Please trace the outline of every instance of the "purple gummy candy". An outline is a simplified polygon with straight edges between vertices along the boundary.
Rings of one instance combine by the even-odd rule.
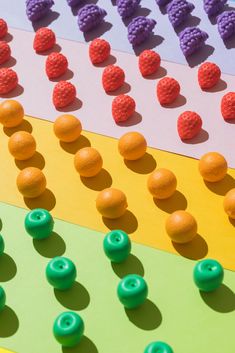
[[[224,40],[230,37],[235,34],[235,11],[226,11],[217,17],[217,21],[218,29],[220,35],[223,40]]]
[[[208,16],[215,16],[222,10],[224,6],[227,2],[227,0],[203,0],[204,5],[204,9]]]
[[[179,33],[180,46],[183,53],[186,57],[191,55],[199,49],[209,37],[207,33],[201,30],[197,27],[188,27]]]
[[[75,7],[84,1],[82,0],[67,0],[68,5],[71,7]]]
[[[128,26],[128,39],[130,43],[134,46],[139,45],[147,39],[150,35],[157,22],[153,19],[150,19],[143,16],[140,16],[133,19]]]
[[[166,8],[168,15],[169,19],[171,23],[174,28],[177,27],[187,20],[188,17],[190,13],[194,10],[195,6],[191,3],[186,0],[174,0],[169,4],[168,4]]]
[[[156,0],[156,3],[160,6],[164,6],[168,4],[171,0]]]
[[[127,18],[133,15],[134,13],[137,9],[139,5],[141,0],[117,0],[117,8],[118,12],[122,18]]]
[[[87,4],[78,11],[78,25],[81,31],[83,32],[87,32],[99,25],[107,14],[105,10],[94,4]]]
[[[26,3],[26,13],[29,20],[33,22],[39,20],[48,14],[48,13],[50,9],[54,4],[54,1],[52,0],[27,0]]]

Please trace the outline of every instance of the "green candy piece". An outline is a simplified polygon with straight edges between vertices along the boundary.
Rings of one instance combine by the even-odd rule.
[[[129,309],[133,309],[138,307],[143,304],[147,297],[148,293],[148,288],[146,283],[143,277],[140,276],[135,274],[131,274],[126,276],[119,282],[117,290],[117,294],[121,303],[123,304],[125,308]]]
[[[1,256],[4,252],[5,246],[4,240],[1,234],[0,235],[0,254]]]
[[[0,285],[0,311],[2,311],[4,309],[6,301],[6,295],[4,290]]]
[[[224,271],[223,268],[219,262],[215,260],[211,259],[207,259],[199,261],[196,265],[195,265],[193,273],[193,278],[196,285],[201,291],[208,292],[213,291],[220,287],[222,283],[224,275]]]
[[[53,219],[51,215],[47,210],[39,208],[38,208],[31,211],[26,215],[24,225],[25,223],[25,228],[28,234],[34,238],[35,239],[44,239],[49,237],[53,231],[54,223]]]
[[[151,343],[145,348],[144,353],[173,353],[173,351],[171,347],[166,343],[165,342],[157,341],[158,342],[153,342]]]
[[[73,262],[69,259],[65,257],[58,257],[60,256],[53,258],[48,264],[46,268],[46,276],[49,283],[56,289],[61,290],[65,290],[71,288],[75,281],[77,274],[76,268]]]
[[[84,323],[82,318],[77,313],[70,311],[68,312],[64,312],[59,315],[56,319],[53,326],[53,332],[56,339],[62,346],[67,347],[73,347],[77,345],[80,341],[83,335],[84,331]]]
[[[122,262],[127,259],[130,253],[131,249],[131,242],[128,236],[124,231],[120,230],[114,230],[110,232],[109,232],[104,239],[103,244],[103,248],[106,255],[112,262],[118,263]]]

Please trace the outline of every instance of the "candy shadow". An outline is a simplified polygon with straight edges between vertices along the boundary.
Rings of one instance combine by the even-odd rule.
[[[162,36],[152,33],[148,39],[143,43],[138,46],[134,46],[133,48],[134,54],[138,56],[141,52],[147,49],[154,49],[155,47],[160,45],[164,40],[164,38]]]
[[[73,102],[74,103],[72,103],[65,107],[61,108],[56,108],[57,111],[64,112],[70,112],[75,111],[81,109],[81,108],[83,104],[83,102],[79,99],[76,97]]]
[[[17,316],[15,312],[10,307],[6,306],[5,306],[3,310],[0,313],[0,322],[2,323],[0,326],[0,337],[2,338],[6,338],[14,335],[17,331],[19,327],[19,321]]]
[[[200,293],[201,297],[206,304],[212,309],[220,313],[227,313],[235,311],[235,293],[228,287],[224,284],[222,284],[218,289],[212,292],[204,292],[200,291]]]
[[[235,180],[231,175],[227,174],[226,175],[221,181],[215,182],[208,182],[204,180],[204,183],[207,188],[211,191],[218,195],[220,195],[224,196],[227,192],[233,188],[235,188]]]
[[[135,255],[131,254],[130,254],[126,260],[127,261],[125,261],[121,263],[117,263],[111,262],[111,265],[113,270],[118,277],[122,278],[126,276],[127,275],[135,273],[143,277],[144,275],[144,268],[141,262]]]
[[[102,168],[101,170],[96,176],[92,177],[80,177],[81,180],[84,185],[88,188],[96,191],[100,191],[111,186],[112,184],[112,178],[108,171]]]
[[[182,140],[183,143],[188,144],[197,144],[202,143],[208,140],[209,139],[209,135],[207,131],[203,129],[201,129],[201,130],[197,136],[191,139],[187,140]]]
[[[11,56],[9,60],[6,62],[0,65],[3,67],[6,68],[10,68],[16,65],[17,61],[14,57]]]
[[[234,35],[229,38],[224,40],[224,44],[226,48],[227,49],[231,49],[235,48],[235,37]]]
[[[2,221],[0,218],[0,232],[2,229],[2,225],[3,227]]]
[[[126,314],[129,319],[134,325],[143,330],[153,330],[160,326],[162,321],[162,316],[160,311],[154,303],[148,299],[147,299],[143,305],[136,309],[125,309]]]
[[[109,65],[113,65],[115,64],[117,60],[115,56],[111,55],[109,55],[109,56],[104,62],[97,64],[92,64],[96,67],[104,68],[105,67]]]
[[[134,13],[133,14],[133,15],[127,18],[122,19],[124,25],[127,26],[128,26],[133,19],[134,18],[140,16],[142,16],[147,17],[151,12],[151,10],[150,9],[139,6],[138,7]]]
[[[173,103],[169,104],[161,104],[162,107],[169,109],[175,108],[183,106],[187,103],[187,101],[186,97],[180,94],[179,95],[175,101]]]
[[[167,199],[162,200],[154,198],[153,199],[154,202],[157,207],[163,211],[168,213],[172,213],[178,210],[185,210],[187,207],[187,200],[183,194],[179,191],[177,189],[174,194],[170,197]]]
[[[43,56],[47,56],[53,52],[57,52],[57,53],[61,52],[62,49],[60,45],[56,43],[52,48],[42,52],[38,52],[35,54]]]
[[[138,223],[137,219],[133,213],[131,211],[127,210],[126,210],[125,214],[121,217],[117,219],[110,219],[103,217],[102,218],[104,224],[108,229],[113,230],[117,229],[121,229],[127,233],[130,234],[136,231],[138,227]]]
[[[102,36],[105,33],[110,30],[113,26],[110,22],[105,21],[101,21],[103,22],[96,28],[88,32],[84,33],[84,38],[86,42],[89,42],[97,38]]]
[[[3,253],[0,257],[0,282],[5,282],[9,281],[14,278],[17,272],[17,267],[15,262],[12,257],[5,253]]]
[[[197,17],[190,14],[186,20],[187,21],[185,21],[179,26],[175,28],[174,27],[174,32],[175,31],[177,35],[187,27],[196,27],[200,24],[201,20],[201,19]]]
[[[152,74],[153,75],[144,76],[144,79],[150,80],[154,80],[159,79],[167,75],[167,70],[164,68],[160,66],[156,73]]]
[[[36,251],[41,255],[47,258],[52,258],[57,256],[61,256],[65,253],[66,247],[66,245],[63,239],[60,235],[55,232],[52,232],[52,233],[48,238],[39,240],[40,239],[33,239],[33,245]]]
[[[122,94],[126,94],[126,93],[130,92],[131,88],[131,87],[128,83],[124,82],[124,84],[119,88],[114,91],[110,92],[106,92],[107,95],[112,96],[117,96]]]
[[[69,69],[67,69],[65,73],[59,77],[55,78],[51,78],[50,81],[53,82],[58,82],[62,80],[66,80],[65,81],[72,79],[74,77],[74,73]]]
[[[141,158],[135,161],[124,160],[126,167],[136,173],[143,174],[147,174],[151,172],[156,168],[157,164],[155,160],[152,155],[146,152],[144,156]]]
[[[142,120],[142,115],[140,113],[136,112],[134,112],[130,118],[126,121],[122,122],[117,122],[116,124],[121,127],[124,127],[131,126],[139,124]]]
[[[227,88],[227,84],[224,80],[220,79],[218,83],[216,84],[217,85],[209,89],[202,89],[203,91],[211,93],[219,92],[225,90]]]
[[[213,53],[215,49],[210,45],[206,44],[201,48],[197,51],[197,52],[186,58],[187,61],[189,66],[193,68],[194,67],[202,63],[208,59]]]
[[[19,96],[23,94],[24,90],[24,88],[19,84],[18,83],[17,87],[7,94],[0,94],[0,97],[5,99],[10,98],[14,98]]]
[[[80,136],[76,141],[72,142],[69,143],[60,141],[60,145],[63,150],[71,154],[75,154],[76,152],[82,148],[86,147],[90,147],[91,145],[91,144],[88,138],[82,135],[80,135]]]
[[[9,137],[16,132],[21,131],[25,131],[31,133],[32,133],[33,129],[33,128],[29,121],[23,119],[22,123],[19,125],[15,127],[10,128],[6,127],[3,128],[4,133]]]
[[[88,307],[88,306],[90,302],[90,297],[88,292],[85,287],[81,284],[77,282],[75,282],[73,286],[69,289],[64,291],[59,291],[61,290],[54,289],[54,293],[56,298],[60,303],[61,304],[68,309],[73,310],[82,310]]]
[[[17,167],[21,170],[27,167],[34,167],[38,168],[42,170],[45,166],[45,160],[43,156],[43,155],[38,152],[35,152],[34,157],[33,155],[30,159],[22,161],[18,160],[15,159],[15,163]]]
[[[186,258],[194,260],[198,260],[203,258],[207,255],[208,251],[208,246],[205,240],[198,234],[197,234],[194,239],[190,242],[184,244],[180,244],[172,242],[172,244],[176,251],[181,255]]]
[[[7,33],[5,37],[2,39],[8,43],[12,41],[14,37],[13,36],[12,34],[8,33]]]
[[[48,13],[44,18],[32,23],[32,26],[35,32],[40,28],[43,27],[47,27],[59,17],[61,15],[58,12],[51,10],[50,9]]]
[[[48,189],[46,189],[44,193],[38,197],[33,199],[27,198],[24,197],[24,201],[26,206],[30,209],[41,208],[43,208],[49,211],[50,211],[55,207],[56,203],[56,199],[53,193]]]
[[[80,342],[77,346],[71,348],[63,347],[62,348],[62,352],[65,353],[98,353],[98,350],[94,343],[87,337],[85,336],[83,336]]]

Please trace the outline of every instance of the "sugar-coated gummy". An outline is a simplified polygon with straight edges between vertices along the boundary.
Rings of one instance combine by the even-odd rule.
[[[209,16],[215,16],[221,12],[219,11],[222,11],[224,6],[227,2],[227,0],[203,0],[204,10],[207,14]]]
[[[208,38],[208,34],[197,27],[188,27],[179,33],[180,46],[183,53],[186,57],[191,55],[203,46],[203,45]]]
[[[154,19],[150,19],[143,16],[138,16],[132,20],[128,26],[128,39],[130,43],[134,46],[139,45],[146,40],[147,40],[150,35],[156,24],[156,22]]]
[[[83,1],[84,0],[67,0],[67,2],[70,7],[74,7],[81,4]]]
[[[168,14],[169,20],[174,28],[180,25],[187,20],[188,17],[190,13],[194,10],[195,6],[191,3],[186,0],[174,0],[168,4],[166,8]]]
[[[226,11],[217,17],[217,21],[218,29],[220,35],[223,40],[227,39],[233,35],[235,34],[235,11]]]
[[[122,18],[127,18],[133,15],[137,9],[139,5],[141,0],[117,0],[117,2],[116,3],[118,12]]]
[[[160,6],[164,6],[168,4],[171,0],[156,0],[156,3]]]
[[[81,31],[83,32],[87,32],[99,25],[107,14],[105,10],[94,4],[87,4],[78,11],[78,25]]]
[[[52,0],[26,0],[26,13],[29,20],[33,22],[39,20],[48,14],[49,11],[54,4],[54,1]]]

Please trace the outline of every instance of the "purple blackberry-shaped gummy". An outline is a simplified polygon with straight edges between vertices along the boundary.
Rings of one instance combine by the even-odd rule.
[[[116,5],[117,3],[117,8],[118,12],[122,18],[127,18],[133,15],[134,13],[137,9],[139,5],[141,0],[117,0]]]
[[[221,11],[222,11],[224,6],[227,2],[227,0],[203,0],[204,5],[204,9],[208,16],[215,16]]]
[[[78,25],[81,31],[83,32],[87,32],[99,25],[107,14],[105,10],[94,4],[87,4],[78,11]]]
[[[169,4],[168,4],[166,8],[168,15],[169,19],[171,23],[174,28],[179,26],[181,24],[186,21],[190,13],[194,10],[195,6],[191,3],[186,0],[174,0]]]
[[[133,19],[128,26],[128,39],[130,43],[134,46],[139,45],[146,40],[147,40],[156,24],[156,22],[154,19],[150,19],[143,16],[140,16]]]
[[[156,0],[156,2],[160,7],[163,6],[167,5],[171,0]]]
[[[195,52],[201,47],[202,47],[205,42],[208,38],[208,34],[197,27],[188,27],[179,33],[180,46],[183,53],[186,57],[191,55]]]
[[[81,4],[83,1],[84,0],[67,0],[68,5],[71,7],[76,7],[76,6]]]
[[[42,18],[47,15],[49,11],[54,4],[54,1],[52,0],[27,0],[26,3],[26,12],[27,16],[30,21],[34,22],[41,19]]]
[[[218,29],[220,35],[223,40],[227,39],[233,35],[235,34],[235,11],[226,11],[217,17],[217,21]]]

